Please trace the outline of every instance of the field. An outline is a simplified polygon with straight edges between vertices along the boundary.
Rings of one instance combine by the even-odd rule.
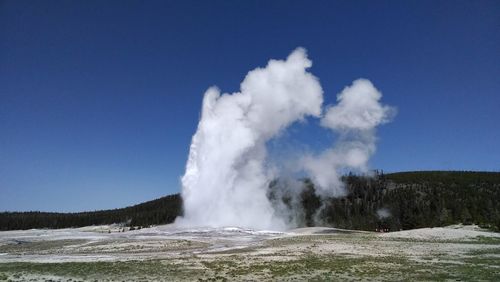
[[[276,281],[311,281],[349,280],[366,281],[381,280],[386,281],[417,280],[467,280],[500,281],[500,234],[484,231],[475,226],[452,226],[444,228],[429,228],[387,233],[364,232],[329,228],[304,228],[283,232],[257,231],[238,228],[176,229],[171,224],[138,230],[121,232],[120,226],[101,226],[73,229],[10,231],[0,232],[0,281],[185,281]]]

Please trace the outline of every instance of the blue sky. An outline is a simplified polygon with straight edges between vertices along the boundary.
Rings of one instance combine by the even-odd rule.
[[[0,1],[0,210],[78,211],[122,207],[180,191],[179,178],[183,172],[190,141],[198,120],[202,94],[209,86],[216,85],[226,92],[236,91],[248,70],[265,65],[270,58],[284,59],[297,46],[305,47],[313,62],[312,73],[319,77],[324,90],[326,104],[334,102],[336,94],[356,78],[369,78],[383,94],[383,102],[397,107],[399,111],[393,122],[380,127],[378,150],[371,162],[372,167],[392,171],[419,170],[500,170],[500,2],[495,1],[99,1]],[[303,143],[316,149],[333,141],[327,130],[319,128],[317,119],[306,124],[295,125],[287,136],[291,142]]]

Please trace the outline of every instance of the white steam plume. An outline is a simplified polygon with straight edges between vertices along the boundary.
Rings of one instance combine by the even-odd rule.
[[[242,83],[240,92],[222,95],[216,87],[209,88],[204,95],[201,117],[196,133],[193,137],[185,173],[182,178],[184,215],[176,220],[176,224],[187,226],[237,226],[264,229],[285,229],[289,223],[295,224],[303,217],[300,204],[301,188],[299,182],[291,180],[275,187],[273,203],[267,195],[270,182],[280,176],[266,165],[266,143],[278,135],[291,124],[308,116],[320,117],[323,98],[321,87],[316,77],[306,71],[313,64],[307,57],[304,49],[300,48],[290,54],[286,61],[270,60],[267,66],[249,72]],[[389,122],[396,109],[380,104],[381,94],[368,80],[358,79],[337,96],[338,104],[328,108],[320,124],[334,131],[338,137],[333,147],[316,156],[310,155],[300,159],[300,165],[315,184],[316,193],[323,197],[334,197],[346,195],[340,176],[344,170],[368,172],[368,160],[375,151],[375,130],[378,125]],[[290,200],[286,206],[279,201],[283,196]]]
[[[376,138],[375,133],[376,127],[391,120],[395,113],[395,108],[383,105],[379,101],[382,95],[368,79],[358,79],[350,86],[345,88],[337,97],[338,104],[328,108],[325,115],[321,120],[321,125],[338,133],[338,138],[332,148],[328,149],[318,156],[307,155],[302,161],[302,165],[316,185],[316,194],[325,197],[337,197],[344,196],[346,192],[340,177],[343,170],[351,170],[368,173],[368,160],[375,151]]]
[[[193,137],[185,173],[182,179],[182,193],[184,208],[184,216],[177,219],[176,223],[189,226],[238,226],[265,229],[282,229],[286,227],[283,219],[276,215],[266,194],[269,183],[274,177],[268,173],[265,166],[266,154],[266,142],[277,135],[292,123],[309,115],[317,117],[321,115],[322,89],[316,77],[306,71],[313,64],[307,57],[304,49],[300,48],[290,54],[286,61],[271,59],[265,68],[258,68],[249,72],[242,83],[240,92],[222,95],[216,87],[210,87],[204,95],[201,118],[196,132]]]
[[[376,212],[379,219],[383,219],[391,217],[391,212],[386,208],[381,208],[376,211]]]

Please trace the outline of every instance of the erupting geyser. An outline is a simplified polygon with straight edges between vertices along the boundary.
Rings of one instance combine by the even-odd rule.
[[[207,90],[204,96],[201,115],[197,130],[192,139],[185,173],[182,179],[182,194],[184,209],[184,215],[176,220],[176,224],[193,227],[198,226],[220,227],[225,226],[236,226],[260,229],[271,229],[278,230],[287,228],[288,222],[277,213],[267,197],[267,191],[270,181],[280,176],[266,166],[266,143],[296,121],[302,120],[307,116],[320,117],[322,113],[323,91],[317,78],[306,70],[312,65],[304,49],[298,48],[290,54],[286,60],[270,60],[265,68],[258,68],[249,72],[241,84],[241,92],[221,94],[218,88],[212,87]],[[309,156],[299,160],[304,171],[310,174],[312,179],[319,187],[318,194],[329,196],[341,195],[342,187],[337,171],[345,167],[364,169],[369,158],[375,149],[374,127],[388,120],[389,108],[378,104],[381,95],[368,80],[356,80],[351,88],[346,88],[339,96],[339,105],[330,107],[322,121],[322,125],[341,132],[339,141],[334,148],[317,157]]]
[[[207,90],[204,97],[201,118],[197,131],[193,137],[185,174],[182,178],[184,217],[177,222],[197,226],[238,226],[265,229],[285,229],[285,223],[275,216],[273,209],[266,195],[268,184],[272,176],[268,174],[265,167],[266,153],[266,142],[292,123],[309,115],[319,116],[321,112],[322,96],[322,89],[316,77],[305,70],[311,66],[304,49],[296,49],[285,61],[271,60],[264,69],[258,68],[248,73],[241,85],[241,92],[221,95],[219,90],[214,87]]]

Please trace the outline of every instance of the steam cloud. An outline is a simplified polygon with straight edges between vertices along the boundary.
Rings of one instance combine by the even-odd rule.
[[[221,94],[218,88],[212,87],[207,90],[204,96],[200,121],[196,132],[193,136],[185,173],[182,179],[182,195],[184,207],[184,216],[176,219],[176,224],[186,226],[209,226],[213,227],[232,226],[278,230],[285,229],[289,223],[268,198],[267,193],[270,182],[279,176],[274,169],[270,169],[267,164],[266,142],[277,136],[293,123],[304,119],[308,116],[321,118],[323,98],[323,91],[317,78],[306,70],[313,65],[307,57],[305,49],[299,48],[290,54],[286,60],[270,60],[265,68],[258,68],[249,72],[241,84],[240,92]],[[317,187],[316,193],[322,196],[339,196],[345,194],[339,176],[341,168],[351,168],[366,172],[368,159],[375,152],[375,126],[387,122],[394,111],[389,107],[380,105],[381,93],[367,80],[360,79],[355,81],[352,86],[345,89],[338,96],[338,105],[329,107],[321,121],[321,125],[338,133],[339,137],[334,146],[318,156],[309,155],[299,160],[301,168],[308,173]]]
[[[317,194],[328,197],[337,197],[345,195],[345,190],[339,174],[344,168],[364,173],[368,173],[368,160],[375,151],[376,145],[375,128],[379,125],[387,122],[395,115],[395,108],[381,105],[379,101],[382,95],[367,79],[359,79],[354,81],[350,87],[346,87],[337,97],[338,104],[328,108],[325,115],[321,120],[321,125],[338,133],[338,139],[332,148],[327,150],[318,156],[308,156],[303,159],[303,166],[317,186]]]
[[[286,61],[271,60],[264,69],[258,68],[248,73],[241,85],[241,92],[221,95],[219,90],[214,87],[208,89],[204,96],[201,119],[197,131],[193,137],[185,174],[182,178],[184,209],[184,216],[178,223],[196,226],[239,226],[266,229],[270,228],[279,229],[285,228],[285,222],[276,216],[266,194],[269,182],[272,177],[265,169],[266,149],[266,142],[292,123],[303,118],[307,115],[317,116],[321,115],[322,89],[316,77],[305,70],[313,64],[307,57],[304,49],[297,49],[289,55]]]
[[[383,219],[391,217],[391,215],[390,211],[386,208],[381,208],[376,211],[376,212],[379,219]]]

